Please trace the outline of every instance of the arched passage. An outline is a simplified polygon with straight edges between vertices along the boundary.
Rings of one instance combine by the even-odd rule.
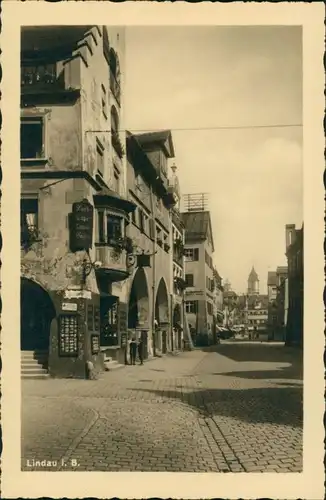
[[[147,281],[144,269],[140,268],[136,271],[133,281],[130,293],[128,311],[128,328],[133,329],[143,325],[148,325],[149,321],[149,297]]]
[[[165,353],[167,350],[167,331],[169,324],[169,307],[168,294],[166,284],[163,278],[161,278],[157,291],[155,303],[155,321],[157,325],[156,344],[158,349]]]
[[[166,323],[169,323],[169,309],[168,294],[166,284],[163,278],[161,278],[157,291],[156,297],[155,308],[155,318],[159,326]]]
[[[33,281],[22,277],[21,282],[21,350],[48,350],[49,346],[50,329],[52,320],[56,315],[55,309],[52,301],[48,293],[39,285]]]

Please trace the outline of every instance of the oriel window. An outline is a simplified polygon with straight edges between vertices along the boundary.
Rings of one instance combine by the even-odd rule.
[[[118,217],[112,215],[108,215],[107,218],[107,234],[108,244],[112,241],[116,241],[122,237],[122,219]]]

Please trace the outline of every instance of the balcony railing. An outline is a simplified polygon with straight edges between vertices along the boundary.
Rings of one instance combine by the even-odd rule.
[[[45,65],[29,66],[25,66],[21,67],[21,86],[24,92],[39,90],[52,90],[55,88],[64,89],[64,71],[58,77],[56,69],[56,64],[47,64]]]
[[[115,76],[112,70],[110,70],[110,88],[115,98],[120,105],[121,95],[121,90],[120,85]]]

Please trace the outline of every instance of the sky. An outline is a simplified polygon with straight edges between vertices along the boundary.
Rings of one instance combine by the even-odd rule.
[[[266,293],[267,273],[286,263],[285,250],[285,224],[294,223],[301,227],[303,215],[302,127],[275,127],[277,125],[302,125],[302,51],[300,27],[267,26],[145,27],[126,27],[125,108],[126,129],[133,131],[171,129],[175,150],[175,159],[182,194],[208,192],[208,205],[211,215],[215,249],[213,261],[223,279],[228,279],[236,293],[246,292],[248,275],[253,265],[259,276],[261,293]],[[254,128],[268,125],[274,127]]]

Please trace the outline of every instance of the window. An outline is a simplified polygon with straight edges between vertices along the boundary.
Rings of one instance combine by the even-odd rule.
[[[145,225],[144,214],[143,210],[139,209],[139,227],[141,231],[141,232],[145,232]]]
[[[131,213],[131,220],[133,224],[136,224],[136,216],[137,208],[132,212]]]
[[[25,244],[30,243],[37,240],[38,236],[38,200],[35,196],[35,198],[25,198],[21,199],[21,244]]]
[[[98,237],[99,243],[103,243],[105,242],[105,238],[104,221],[104,212],[102,211],[98,211]]]
[[[97,170],[101,175],[102,177],[104,174],[104,149],[101,143],[97,140],[96,152],[96,156]]]
[[[156,238],[157,242],[161,247],[163,244],[162,233],[161,229],[157,226],[156,227]]]
[[[186,261],[198,261],[199,257],[199,249],[198,249],[189,248],[184,250],[185,258]]]
[[[112,240],[115,241],[122,237],[122,218],[111,215],[107,215],[107,240],[109,244]]]
[[[119,171],[115,168],[114,167],[113,182],[113,190],[117,193],[119,194],[120,190],[120,175]]]
[[[106,120],[108,115],[107,112],[107,97],[106,90],[103,84],[101,86],[101,96],[102,112],[105,118]]]
[[[20,135],[21,143],[21,159],[38,159],[45,158],[44,143],[44,122],[42,117],[31,117],[29,118],[22,118],[21,121]]]
[[[149,235],[151,239],[154,239],[155,237],[155,224],[153,219],[149,219]]]
[[[185,303],[185,307],[186,313],[191,313],[195,314],[197,311],[197,301],[186,301]]]
[[[213,313],[212,303],[208,302],[207,303],[207,311],[209,315],[212,315]]]
[[[185,279],[187,287],[190,287],[194,286],[194,278],[193,274],[186,274],[185,277]]]

